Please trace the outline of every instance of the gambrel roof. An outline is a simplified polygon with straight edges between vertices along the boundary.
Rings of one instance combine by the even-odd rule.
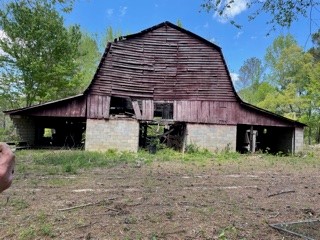
[[[209,41],[197,35],[175,25],[169,22],[164,22],[160,24],[137,33],[119,38],[113,43],[109,43],[103,56],[96,74],[92,82],[87,91],[93,94],[104,94],[125,97],[148,98],[156,100],[213,100],[236,101],[237,96],[233,87],[229,73],[224,59],[220,47]]]

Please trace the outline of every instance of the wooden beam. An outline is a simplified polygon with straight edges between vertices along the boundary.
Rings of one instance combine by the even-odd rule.
[[[135,113],[136,118],[140,120],[142,119],[142,116],[141,111],[139,106],[138,101],[132,101],[132,105]]]

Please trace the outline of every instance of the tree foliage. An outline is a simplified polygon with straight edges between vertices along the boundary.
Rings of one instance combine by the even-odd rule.
[[[90,83],[96,71],[101,54],[100,55],[99,49],[96,38],[88,33],[82,32],[80,42],[78,48],[78,56],[76,59],[76,64],[78,67],[78,71],[73,77],[72,82],[80,84],[74,87],[73,91],[76,93],[81,93]]]
[[[316,6],[320,5],[320,1],[306,0],[285,0],[287,1],[279,0],[247,0],[246,3],[248,9],[253,9],[253,13],[249,15],[249,20],[253,20],[262,13],[266,13],[270,14],[271,18],[267,22],[274,30],[277,26],[286,27],[290,27],[293,22],[297,20],[301,16],[308,17],[309,10]],[[214,12],[220,16],[225,17],[227,14],[228,10],[232,8],[236,2],[236,0],[203,0],[201,7],[209,12]],[[233,20],[229,19],[231,23],[238,27],[242,27]]]
[[[244,88],[250,86],[255,86],[259,84],[262,80],[263,76],[264,68],[261,60],[255,57],[253,57],[246,60],[241,68],[240,67],[239,74],[239,81],[242,85],[241,88]]]
[[[253,57],[246,60],[242,66],[239,71],[239,79],[237,82],[238,88],[240,89],[239,94],[242,99],[247,102],[251,104],[256,104],[261,101],[265,98],[264,93],[267,88],[271,91],[272,86],[265,82],[263,82],[264,72],[265,67],[263,65],[261,60],[255,57]]]
[[[280,36],[274,40],[271,46],[267,48],[265,59],[266,63],[269,68],[270,72],[269,76],[270,80],[274,82],[279,89],[285,90],[289,84],[294,83],[298,87],[302,89],[307,79],[305,73],[307,65],[304,64],[312,62],[312,56],[304,52],[302,48],[296,42],[292,35],[287,35],[285,36]]]
[[[309,51],[313,56],[315,61],[319,62],[320,60],[320,28],[316,33],[312,34],[312,41],[314,46],[312,47],[311,48]]]
[[[103,42],[103,47],[105,47],[106,46],[108,42],[114,42],[115,39],[121,37],[122,35],[122,31],[120,30],[115,30],[110,26],[108,27],[107,27],[105,35],[103,38],[104,39]]]
[[[13,96],[17,95],[24,97],[26,106],[45,101],[50,100],[69,95],[76,83],[73,78],[78,70],[76,62],[81,35],[80,30],[78,26],[65,27],[63,19],[55,8],[55,3],[63,4],[68,1],[31,0],[9,1],[0,12],[0,26],[5,35],[0,41],[0,47],[3,52],[0,58],[1,76],[0,93],[5,93]]]
[[[176,22],[177,26],[180,26],[178,27],[183,28],[183,25],[181,20],[179,18]]]
[[[319,46],[317,42],[312,50],[304,51],[290,34],[286,36],[280,36],[266,49],[265,61],[267,69],[267,73],[263,82],[257,84],[257,81],[252,81],[254,74],[248,74],[255,71],[252,63],[252,59],[246,61],[240,71],[240,75],[249,81],[249,86],[242,89],[239,93],[244,100],[263,108],[292,119],[300,121],[308,125],[306,135],[309,143],[316,142],[320,143],[320,62],[315,53],[319,51]]]

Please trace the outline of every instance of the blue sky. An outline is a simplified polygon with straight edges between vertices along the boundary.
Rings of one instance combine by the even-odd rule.
[[[245,60],[251,57],[256,57],[263,59],[266,49],[272,43],[275,38],[281,34],[291,33],[297,40],[300,46],[307,50],[311,45],[311,39],[310,34],[316,31],[320,27],[320,23],[313,22],[310,24],[309,20],[302,17],[298,21],[294,23],[290,29],[283,28],[279,28],[268,36],[266,36],[271,27],[266,24],[268,16],[262,13],[255,21],[248,22],[247,17],[250,12],[246,9],[245,0],[235,0],[235,6],[231,8],[229,13],[232,18],[242,25],[242,29],[238,29],[213,14],[202,10],[200,6],[203,0],[99,0],[76,0],[72,13],[65,15],[66,24],[79,24],[83,30],[95,34],[102,36],[107,27],[111,26],[115,30],[120,30],[124,35],[138,32],[145,29],[165,21],[169,21],[176,24],[179,19],[182,23],[184,28],[202,37],[212,41],[221,47],[230,72],[235,76]],[[312,12],[319,17],[319,12],[317,9]]]

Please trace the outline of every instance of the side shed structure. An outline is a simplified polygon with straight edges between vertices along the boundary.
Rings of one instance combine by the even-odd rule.
[[[62,146],[80,146],[85,134],[85,150],[102,150],[113,149],[137,151],[139,147],[145,147],[150,139],[148,130],[152,124],[161,130],[161,141],[177,149],[184,150],[187,145],[194,144],[212,151],[225,149],[241,151],[259,149],[271,152],[297,152],[303,148],[303,132],[304,124],[283,117],[243,102],[236,93],[220,47],[195,34],[166,21],[138,33],[122,37],[108,44],[92,81],[84,93],[73,97],[31,107],[6,111],[14,121],[21,139],[32,145],[44,144],[44,128],[54,129],[54,133],[49,141],[51,145]]]

